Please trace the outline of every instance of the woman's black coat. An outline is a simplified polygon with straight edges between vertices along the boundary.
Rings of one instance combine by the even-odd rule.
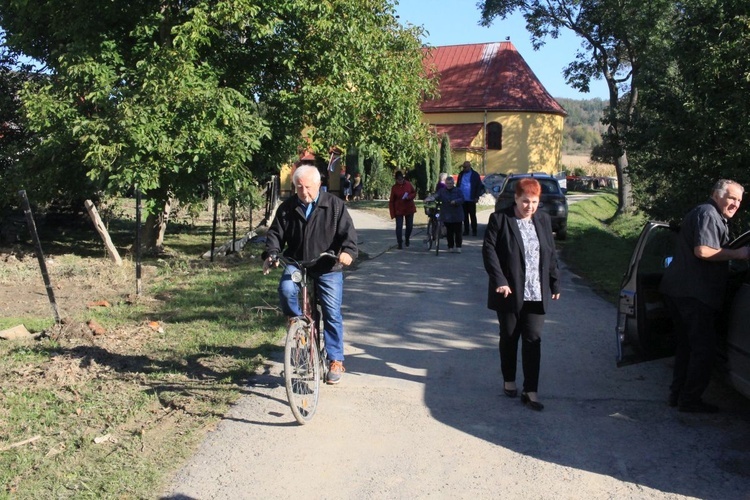
[[[483,260],[485,269],[489,276],[488,297],[488,308],[502,312],[519,312],[523,305],[525,277],[525,263],[523,242],[513,205],[491,215],[485,233],[483,247]],[[540,271],[543,305],[545,312],[553,294],[559,294],[558,269],[551,222],[548,214],[538,210],[532,217],[540,243]],[[512,292],[506,299],[494,290],[501,286],[509,286]]]

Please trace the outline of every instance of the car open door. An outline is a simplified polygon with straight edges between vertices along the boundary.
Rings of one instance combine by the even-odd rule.
[[[724,313],[720,316],[726,323],[726,336],[720,336],[719,342],[720,360],[725,362],[724,369],[731,384],[746,397],[750,398],[750,263],[746,260],[738,260],[729,262],[730,274]],[[750,231],[743,234],[729,244],[729,248],[738,248],[750,245]]]
[[[637,242],[622,282],[619,297],[616,331],[617,347],[617,366],[674,355],[674,338],[672,324],[669,314],[658,290],[664,271],[671,261],[674,253],[678,228],[663,222],[648,222],[644,228]]]

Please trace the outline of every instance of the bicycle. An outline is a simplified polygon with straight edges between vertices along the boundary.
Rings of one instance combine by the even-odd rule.
[[[438,200],[431,203],[425,203],[424,207],[425,213],[429,217],[426,231],[427,233],[424,243],[429,252],[432,248],[434,244],[435,250],[436,257],[439,253],[440,241],[441,236],[443,236],[444,226],[440,218],[440,207],[441,203]]]
[[[313,419],[318,403],[321,380],[325,380],[328,370],[327,357],[324,344],[324,338],[321,334],[319,323],[320,313],[318,309],[314,278],[310,276],[309,269],[323,258],[338,258],[332,253],[323,253],[316,258],[305,262],[300,262],[288,257],[273,255],[271,259],[282,264],[285,270],[292,266],[291,280],[300,288],[302,315],[292,318],[286,334],[284,354],[284,371],[285,385],[288,401],[293,414],[298,423],[304,425]]]

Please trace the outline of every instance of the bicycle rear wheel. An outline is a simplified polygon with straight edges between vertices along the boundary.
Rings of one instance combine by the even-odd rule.
[[[434,234],[435,222],[433,218],[430,218],[427,227],[426,232],[427,236],[424,241],[427,251],[430,251],[433,245],[434,239]]]
[[[308,321],[301,319],[294,321],[288,330],[285,344],[284,367],[285,384],[289,404],[293,414],[298,423],[305,424],[313,418],[318,402],[320,386],[320,371],[319,352]]]

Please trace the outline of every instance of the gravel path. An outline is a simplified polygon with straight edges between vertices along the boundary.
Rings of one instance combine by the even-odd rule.
[[[615,308],[592,293],[578,278],[565,269],[562,297],[547,316],[543,337],[540,397],[547,408],[535,413],[501,394],[495,313],[485,309],[487,280],[481,264],[481,239],[469,238],[461,255],[425,253],[415,236],[410,250],[387,250],[393,239],[391,224],[357,213],[354,220],[369,256],[345,281],[346,373],[340,386],[324,386],[316,418],[310,425],[297,426],[287,406],[279,362],[271,362],[248,388],[244,396],[165,489],[162,498],[181,499],[323,498],[339,499],[486,498],[660,498],[749,499],[750,495],[750,409],[749,402],[721,385],[712,386],[708,399],[721,405],[723,413],[708,416],[677,413],[665,404],[672,360],[661,360],[617,369],[614,360]]]

